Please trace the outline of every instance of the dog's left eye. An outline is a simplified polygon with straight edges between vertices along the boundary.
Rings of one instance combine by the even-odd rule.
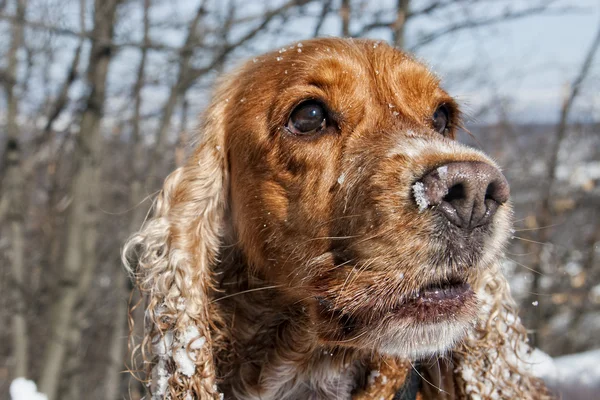
[[[314,133],[325,129],[326,125],[326,112],[321,104],[314,101],[307,101],[297,106],[292,112],[286,126],[289,131],[297,135],[305,135]]]
[[[449,127],[449,111],[447,105],[442,105],[437,108],[432,117],[433,122],[433,126],[436,131],[441,134],[445,134]]]

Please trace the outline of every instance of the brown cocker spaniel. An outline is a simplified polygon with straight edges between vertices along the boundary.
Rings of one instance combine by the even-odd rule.
[[[543,399],[549,397],[541,382],[529,374],[527,338],[498,263],[510,232],[509,186],[495,163],[483,153],[453,141],[461,114],[455,101],[440,86],[438,78],[411,57],[381,42],[331,38],[301,42],[250,61],[220,80],[203,123],[195,152],[186,165],[171,173],[156,201],[152,218],[127,242],[123,257],[146,301],[146,332],[142,348],[148,364],[147,378],[153,399]]]

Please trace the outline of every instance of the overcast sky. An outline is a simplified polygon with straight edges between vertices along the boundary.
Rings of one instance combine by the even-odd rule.
[[[558,118],[561,100],[567,86],[575,77],[589,48],[600,23],[600,0],[557,0],[553,7],[574,6],[581,10],[560,15],[543,15],[502,23],[489,27],[465,31],[437,41],[433,44],[418,49],[418,56],[432,67],[442,78],[445,86],[457,99],[468,114],[474,114],[492,98],[505,99],[507,114],[513,121],[528,122],[555,122]],[[175,19],[182,22],[169,30],[154,31],[155,38],[179,47],[185,34],[187,21],[194,15],[198,0],[173,0],[154,4],[152,21]],[[431,18],[411,20],[407,30],[407,44],[410,48],[417,40],[419,33],[441,27],[455,20],[465,20],[459,12],[481,15],[497,13],[507,2],[479,2],[479,10],[472,7],[449,14],[441,14]],[[251,53],[243,53],[245,57],[283,46],[291,42],[309,38],[314,31],[315,17],[290,20],[285,32],[277,35],[266,35],[252,45]],[[572,120],[600,121],[600,58],[599,54],[573,112]],[[130,49],[119,52],[111,67],[111,86],[115,91],[132,85],[139,56],[138,50]],[[382,10],[394,10],[397,0],[372,0],[361,3],[369,12],[355,12],[352,19],[358,25],[371,21],[374,12]],[[50,75],[58,82],[62,82],[66,65],[70,60],[77,42],[69,39],[56,55],[56,59],[65,61],[56,63],[50,67]],[[273,8],[284,0],[265,1],[238,1],[237,15],[260,15],[266,8]],[[126,22],[121,24],[121,30],[131,30],[140,35],[141,10],[130,7],[122,12]],[[144,107],[150,112],[156,111],[162,103],[165,92],[164,88],[148,88]],[[340,35],[340,17],[332,15],[326,20],[322,31],[322,35]],[[78,2],[72,1],[72,9],[60,10],[72,19],[68,24],[77,29]],[[390,30],[370,32],[369,37],[389,40]],[[31,9],[28,16],[34,20],[43,18],[47,10]],[[493,109],[491,114],[479,118],[476,122],[493,122],[500,113]],[[195,95],[189,100],[200,108],[207,100]],[[531,6],[532,1],[523,0],[510,3],[525,8]],[[314,2],[309,14],[318,16],[321,5]],[[74,97],[84,89],[81,82],[73,90]],[[413,0],[413,7],[420,8],[427,2]],[[217,0],[210,3],[227,8],[227,2]],[[229,70],[242,60],[232,60],[226,65]],[[3,23],[4,32],[8,35],[8,25]],[[118,102],[112,102],[115,108],[121,107]]]
[[[575,7],[581,10],[560,14],[546,14],[459,33],[417,50],[419,57],[427,63],[444,79],[446,86],[461,103],[466,111],[474,113],[492,96],[506,98],[509,103],[508,110],[513,120],[524,122],[555,122],[558,118],[561,101],[568,85],[576,76],[600,23],[600,0],[564,0],[555,2],[554,8]],[[578,120],[600,120],[600,53],[571,117]],[[409,48],[415,43],[419,31],[429,31],[431,27],[422,24],[434,24],[438,21],[427,19],[409,23],[407,31],[407,44]],[[341,29],[339,18],[332,16],[326,23],[323,34],[338,35]],[[376,0],[369,3],[370,7],[394,8],[397,0]],[[285,45],[290,40],[286,36],[264,46]],[[368,36],[389,39],[389,31],[380,31]],[[531,6],[531,2],[524,0],[515,3],[523,7]],[[482,117],[479,122],[493,121],[495,116]],[[299,35],[313,30],[299,29]],[[473,71],[467,76],[463,75],[466,69]],[[440,26],[447,21],[439,21]]]
[[[580,10],[562,14],[548,14],[511,21],[484,28],[462,32],[418,49],[418,56],[435,70],[443,79],[446,87],[459,101],[467,112],[473,114],[492,97],[501,97],[509,102],[508,110],[511,119],[523,122],[555,122],[559,115],[560,104],[568,84],[574,79],[590,46],[600,22],[600,0],[558,0],[553,3],[554,8],[573,6]],[[600,55],[598,56],[572,115],[574,120],[600,121]],[[294,40],[302,40],[311,36],[315,19],[305,20],[290,20],[289,32],[275,37],[271,36],[253,46],[259,53],[283,46]],[[429,31],[433,28],[447,25],[456,15],[441,15],[434,19],[418,19],[409,23],[407,31],[407,44],[410,48],[416,41],[419,31]],[[338,15],[332,15],[326,20],[322,31],[323,35],[339,35],[342,26]],[[260,14],[266,4],[274,4],[255,1],[240,3],[239,15]],[[397,0],[374,0],[364,3],[370,11],[395,8]],[[197,1],[176,0],[180,13],[193,15]],[[389,30],[370,32],[369,37],[389,40]],[[480,3],[491,10],[496,6],[496,12],[508,3],[487,1]],[[522,0],[511,3],[524,8],[531,7],[532,1]],[[361,24],[360,18],[368,12],[353,14],[354,23]],[[483,117],[477,122],[489,122],[495,119],[493,111],[491,115]],[[484,14],[487,9],[481,7],[476,11],[471,8],[463,11]],[[312,15],[320,13],[320,4],[313,4]],[[423,7],[423,1],[413,1],[413,8]],[[471,71],[465,77],[465,70]]]
[[[463,48],[457,47],[456,55],[465,52],[484,55],[483,63],[487,66],[486,70],[493,79],[500,93],[514,98],[515,118],[522,120],[554,121],[558,117],[560,102],[568,83],[575,78],[600,24],[600,0],[573,0],[560,2],[565,5],[574,5],[584,8],[585,12],[551,16],[540,16],[506,23],[493,28],[481,30],[477,39],[485,43],[478,45],[474,39]],[[600,53],[595,60],[591,75],[587,82],[574,116],[574,118],[600,120]],[[457,86],[455,94],[465,101],[476,104],[481,94],[475,88],[462,92]],[[442,74],[445,69],[441,64],[445,61],[436,59],[434,49],[426,49],[423,54]]]

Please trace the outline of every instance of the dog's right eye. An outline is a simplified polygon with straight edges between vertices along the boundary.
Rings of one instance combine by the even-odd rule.
[[[307,101],[299,105],[293,110],[285,127],[292,133],[298,135],[307,135],[319,132],[325,129],[326,125],[326,112],[322,105],[314,101]]]
[[[437,108],[432,117],[433,125],[434,129],[442,135],[446,135],[448,131],[450,123],[450,114],[447,106],[443,104]]]

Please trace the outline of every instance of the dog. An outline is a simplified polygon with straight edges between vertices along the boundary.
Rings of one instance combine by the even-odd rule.
[[[529,370],[527,337],[499,264],[510,233],[511,210],[508,184],[497,165],[485,154],[454,141],[461,124],[458,103],[440,87],[439,79],[414,58],[383,43],[367,40],[329,38],[304,41],[254,59],[221,78],[203,120],[194,152],[187,163],[169,176],[155,202],[153,216],[126,243],[122,258],[146,300],[145,336],[141,346],[148,365],[147,378],[153,399],[505,399],[544,399],[552,397]]]

